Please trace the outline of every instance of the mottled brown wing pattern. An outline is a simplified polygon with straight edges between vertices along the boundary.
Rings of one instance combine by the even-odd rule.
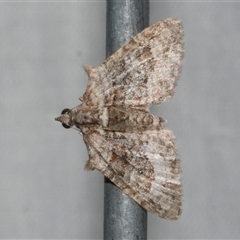
[[[101,129],[96,129],[83,136],[88,149],[90,158],[86,167],[92,169],[96,168],[100,171],[124,192],[149,211],[156,213],[163,218],[173,220],[178,218],[181,212],[181,193],[180,170],[179,160],[176,151],[174,143],[174,137],[171,131],[164,129],[160,131],[148,130],[139,133],[123,132],[111,132]]]
[[[84,103],[88,105],[111,106],[128,106],[135,107],[144,105],[157,104],[165,101],[173,95],[177,80],[180,73],[180,67],[183,54],[183,42],[182,37],[183,33],[181,21],[173,19],[166,19],[155,24],[147,28],[133,38],[121,48],[107,59],[100,66],[95,68],[91,67],[86,68],[89,78],[87,89],[83,97]]]
[[[143,207],[163,218],[173,220],[179,218],[181,211],[181,194],[182,196],[180,165],[176,150],[172,132],[164,128],[164,119],[151,115],[149,109],[149,104],[157,104],[165,101],[173,95],[177,80],[180,72],[181,60],[183,56],[182,26],[179,20],[168,19],[150,26],[136,36],[111,56],[98,67],[85,67],[89,79],[86,91],[80,99],[82,104],[72,109],[64,109],[60,117],[55,118],[66,128],[74,127],[79,129],[88,148],[89,160],[86,165],[87,170],[97,169],[101,172],[125,193],[132,198]]]

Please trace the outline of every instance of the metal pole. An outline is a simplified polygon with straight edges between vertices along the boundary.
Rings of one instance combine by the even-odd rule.
[[[126,195],[110,181],[105,178],[104,209],[104,240],[122,240],[129,239],[133,240],[137,239],[142,240],[147,239],[147,211],[145,210],[133,200]],[[107,40],[106,53],[107,57],[113,53],[134,36],[149,25],[149,1],[139,0],[107,0]]]

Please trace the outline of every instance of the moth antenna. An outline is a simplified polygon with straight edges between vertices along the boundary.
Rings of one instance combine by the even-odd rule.
[[[83,96],[79,97],[79,99],[82,103],[83,101]]]

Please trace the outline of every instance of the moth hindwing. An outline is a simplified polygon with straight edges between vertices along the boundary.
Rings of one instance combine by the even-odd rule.
[[[66,128],[75,127],[81,132],[89,154],[89,159],[85,168],[89,170],[97,169],[101,172],[125,193],[147,210],[163,218],[173,220],[178,218],[181,213],[181,198],[182,194],[179,159],[176,150],[173,133],[165,128],[163,118],[152,115],[149,111],[149,105],[158,104],[169,99],[173,95],[180,72],[183,55],[183,32],[181,22],[172,18],[158,22],[142,31],[106,60],[99,67],[84,67],[89,77],[87,88],[81,100],[82,104],[70,110],[66,108],[58,119]]]

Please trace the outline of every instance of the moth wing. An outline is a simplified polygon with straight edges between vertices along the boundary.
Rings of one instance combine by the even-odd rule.
[[[183,33],[181,21],[173,19],[166,19],[166,20],[158,22],[142,31],[107,59],[97,68],[87,67],[85,69],[89,76],[88,86],[83,98],[84,102],[88,105],[113,106],[138,106],[154,104],[158,104],[165,101],[173,95],[176,84],[180,71],[181,61],[183,57],[183,42],[182,37]]]
[[[174,137],[171,131],[163,129],[157,131],[153,130],[147,130],[140,133],[118,132],[112,132],[101,129],[96,129],[95,131],[83,136],[89,151],[89,160],[87,164],[92,169],[97,169],[101,172],[125,193],[135,200],[136,202],[149,211],[158,215],[163,218],[173,220],[177,219],[181,213],[181,196],[182,194],[180,176],[180,163],[176,151],[174,141]]]

